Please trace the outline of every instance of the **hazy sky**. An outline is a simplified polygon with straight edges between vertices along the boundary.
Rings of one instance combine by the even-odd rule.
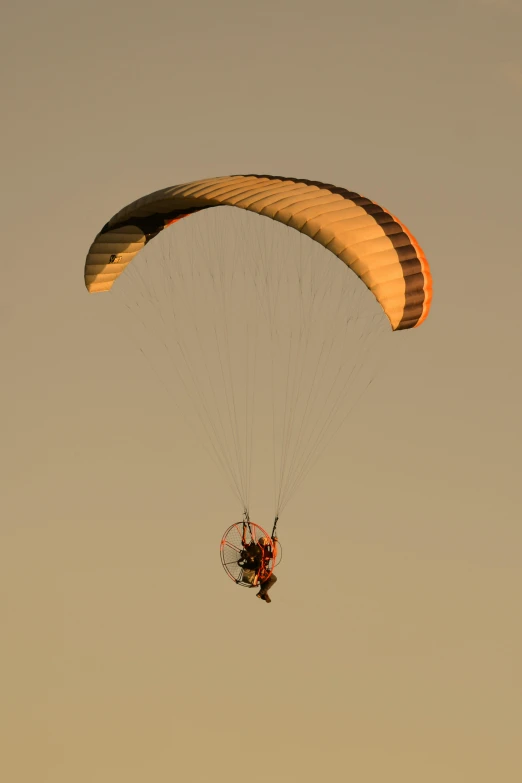
[[[2,284],[0,290],[1,387],[0,654],[0,778],[11,783],[233,783],[347,781],[362,783],[518,783],[522,778],[520,403],[522,393],[521,336],[522,6],[517,0],[413,2],[193,0],[8,2],[2,6]],[[84,258],[95,233],[114,212],[142,194],[182,181],[252,171],[328,181],[361,192],[401,217],[423,245],[435,276],[432,315],[420,329],[393,335],[388,362],[344,434],[336,439],[285,512],[280,530],[285,552],[270,608],[228,581],[219,564],[219,535],[238,516],[238,505],[169,398],[117,327],[108,295],[88,296],[83,285]],[[268,523],[268,501],[258,516]]]

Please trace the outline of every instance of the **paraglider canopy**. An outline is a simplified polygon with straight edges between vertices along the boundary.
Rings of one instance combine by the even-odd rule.
[[[284,224],[312,238],[341,259],[370,289],[388,317],[394,331],[418,327],[426,318],[430,309],[432,285],[428,262],[415,238],[403,223],[381,206],[353,191],[320,182],[269,175],[234,175],[197,181],[163,189],[131,203],[111,218],[95,239],[88,253],[85,268],[85,285],[91,293],[110,290],[114,282],[145,245],[166,227],[199,211],[218,206],[231,206],[250,211]]]

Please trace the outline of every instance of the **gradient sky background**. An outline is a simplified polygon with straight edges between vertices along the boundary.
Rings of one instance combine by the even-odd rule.
[[[33,2],[4,4],[2,12],[2,234],[4,243],[0,305],[2,437],[0,487],[0,778],[11,783],[167,783],[356,781],[362,783],[518,783],[522,778],[522,696],[520,439],[522,434],[520,188],[522,169],[522,5],[514,0],[432,2],[268,1]],[[271,607],[259,603],[250,591],[235,589],[222,573],[217,549],[222,530],[237,517],[237,503],[176,409],[126,341],[112,329],[108,297],[88,297],[82,280],[84,256],[97,230],[117,209],[146,192],[193,179],[242,172],[274,173],[333,182],[363,193],[400,216],[419,238],[432,265],[435,286],[432,315],[420,329],[396,335],[388,363],[353,420],[349,438],[337,437],[289,508],[280,528],[286,553]]]

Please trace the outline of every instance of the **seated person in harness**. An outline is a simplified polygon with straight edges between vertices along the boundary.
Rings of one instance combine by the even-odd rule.
[[[268,592],[278,579],[270,570],[269,564],[275,554],[272,545],[272,540],[267,536],[260,538],[258,542],[253,541],[248,544],[244,543],[244,547],[238,563],[243,570],[242,579],[253,586],[260,584],[260,589],[256,596],[270,604],[271,600]],[[274,538],[274,544],[278,541]]]

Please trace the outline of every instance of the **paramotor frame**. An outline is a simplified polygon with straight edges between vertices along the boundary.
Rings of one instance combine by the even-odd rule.
[[[238,585],[250,588],[258,586],[269,577],[280,560],[281,551],[278,543],[260,526],[246,519],[240,522],[233,523],[226,531],[222,538],[220,548],[221,562],[228,576]],[[244,567],[241,563],[246,554],[246,549],[253,544],[260,544],[263,551],[261,566],[256,572]],[[263,540],[268,541],[268,544],[262,545]]]

